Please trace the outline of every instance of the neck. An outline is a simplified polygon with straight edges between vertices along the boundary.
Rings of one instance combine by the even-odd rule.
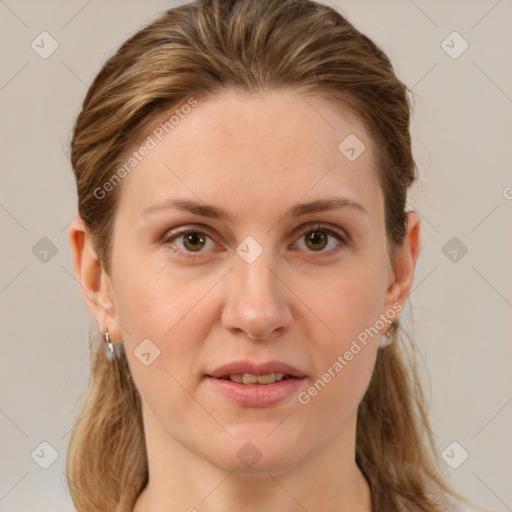
[[[192,512],[259,512],[263,510],[278,510],[284,512],[301,512],[305,510],[347,512],[372,512],[370,488],[355,461],[355,418],[333,442],[311,457],[302,459],[290,469],[275,472],[264,469],[256,470],[257,465],[249,472],[243,473],[219,467],[175,440],[161,430],[153,417],[145,411],[144,415],[149,471],[149,482],[137,499],[133,512],[173,512],[177,510]]]

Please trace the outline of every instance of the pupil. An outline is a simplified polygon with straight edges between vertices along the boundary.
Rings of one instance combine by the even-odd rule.
[[[324,248],[326,244],[326,235],[324,232],[320,231],[316,231],[310,233],[308,238],[307,239],[308,242],[312,242],[314,246],[314,244],[320,243],[321,247],[309,247],[315,250],[318,250]],[[317,235],[320,234],[319,236]]]
[[[194,251],[199,249],[203,246],[198,247],[196,244],[199,242],[204,244],[204,238],[196,233],[190,233],[186,235],[185,236],[184,245],[188,248]],[[188,246],[192,243],[192,247]]]

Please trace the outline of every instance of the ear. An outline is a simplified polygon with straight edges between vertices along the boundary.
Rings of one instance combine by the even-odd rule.
[[[102,335],[106,327],[109,331],[110,339],[114,341],[122,338],[121,331],[115,317],[115,309],[110,281],[97,254],[85,223],[81,218],[77,217],[72,223],[69,229],[69,237],[73,253],[74,269],[88,307],[95,319]]]
[[[386,296],[386,310],[391,309],[393,304],[399,303],[403,309],[409,295],[413,282],[417,259],[421,250],[420,227],[420,218],[416,212],[408,212],[406,216],[406,234],[403,244],[396,251],[395,259],[393,267],[394,280],[389,287]]]

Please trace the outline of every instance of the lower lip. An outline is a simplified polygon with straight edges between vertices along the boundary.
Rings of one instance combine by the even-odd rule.
[[[216,378],[207,376],[207,380],[211,382],[215,389],[228,398],[239,405],[247,407],[262,407],[274,405],[297,393],[305,378],[289,378],[270,384],[240,384],[229,380]]]

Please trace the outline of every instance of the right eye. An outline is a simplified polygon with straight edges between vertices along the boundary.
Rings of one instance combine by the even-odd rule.
[[[202,249],[208,248],[208,240],[214,243],[210,236],[206,232],[195,229],[187,228],[186,229],[174,230],[167,232],[163,239],[163,243],[168,244],[173,251],[184,257],[199,257],[194,253],[206,252]],[[175,243],[177,240],[178,244]]]

